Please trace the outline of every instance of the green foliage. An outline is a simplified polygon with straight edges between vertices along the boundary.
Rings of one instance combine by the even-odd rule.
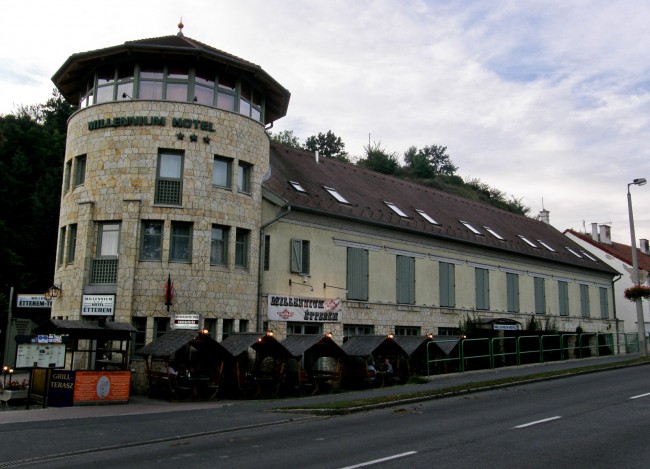
[[[414,146],[410,147],[404,154],[404,158],[407,172],[414,177],[419,178],[430,178],[439,175],[443,175],[450,176],[454,175],[458,167],[452,163],[450,157],[447,153],[447,147],[436,145],[431,145],[418,149]]]
[[[285,130],[275,134],[271,132],[268,132],[271,140],[276,143],[286,145],[293,148],[298,149],[303,149],[297,136],[295,136],[292,130]]]
[[[464,336],[470,337],[474,333],[480,328],[480,321],[476,313],[471,317],[468,313],[464,319],[459,320],[459,326],[460,334]]]
[[[366,158],[358,161],[356,165],[361,166],[384,174],[395,175],[399,168],[398,158],[396,153],[390,153],[381,147],[381,142],[375,142],[373,145],[369,144],[363,147],[366,153]]]
[[[12,285],[17,292],[41,292],[51,285],[55,263],[56,243],[67,120],[74,110],[60,95],[55,94],[46,104],[21,108],[13,115],[0,116],[0,173],[3,183],[0,187],[0,198],[3,202],[0,211],[0,291],[7,292]]]
[[[304,148],[312,152],[319,151],[319,156],[337,159],[342,161],[349,162],[348,154],[345,150],[345,145],[340,137],[338,137],[329,129],[326,134],[321,133],[308,137],[305,143]]]
[[[536,315],[531,315],[531,317],[528,323],[527,327],[527,331],[530,332],[537,332],[542,330],[542,325],[540,321],[534,316]]]

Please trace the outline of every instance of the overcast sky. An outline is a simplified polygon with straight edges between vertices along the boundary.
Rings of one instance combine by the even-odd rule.
[[[419,0],[233,0],[134,1],[22,0],[5,3],[0,31],[0,114],[11,114],[18,106],[46,103],[54,87],[50,78],[71,54],[113,46],[132,40],[176,34],[181,16],[186,36],[258,64],[292,93],[287,116],[274,124],[273,131],[292,130],[302,142],[311,135],[330,130],[342,138],[351,157],[360,156],[369,141],[401,156],[409,146],[444,145],[462,178],[476,178],[522,201],[534,217],[543,207],[550,211],[551,223],[557,229],[591,230],[591,223],[611,223],[613,240],[630,244],[626,185],[636,178],[650,178],[650,3],[646,0],[565,0],[561,1],[511,0]],[[637,238],[650,238],[650,185],[632,187]]]

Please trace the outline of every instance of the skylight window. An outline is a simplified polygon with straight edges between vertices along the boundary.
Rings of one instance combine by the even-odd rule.
[[[495,231],[494,230],[487,226],[483,226],[484,229],[496,238],[500,240],[504,240],[504,238]]]
[[[435,225],[439,225],[439,223],[432,218],[432,217],[422,210],[420,209],[416,209],[414,210],[418,213],[426,220],[430,223]]]
[[[338,202],[342,203],[349,204],[348,200],[344,197],[335,189],[330,187],[324,186],[324,189],[332,195]]]
[[[580,258],[582,258],[582,256],[572,249],[570,247],[566,246],[565,248],[571,253],[577,257]]]
[[[479,235],[483,235],[482,234],[479,230],[472,226],[469,222],[461,220],[458,221],[475,234]]]
[[[394,212],[401,217],[408,218],[408,215],[393,203],[392,202],[384,201],[385,204]]]
[[[536,245],[531,241],[524,236],[522,235],[518,235],[518,237],[528,244],[530,246],[534,248],[538,248],[538,246]]]
[[[552,252],[557,252],[553,248],[543,241],[538,239],[537,241],[544,247],[548,250]]]
[[[306,193],[307,191],[303,188],[299,182],[293,181],[289,181],[292,186],[295,190],[299,192]]]
[[[589,259],[595,262],[597,262],[597,259],[592,256],[588,253],[584,251],[580,251],[582,252],[580,253]]]

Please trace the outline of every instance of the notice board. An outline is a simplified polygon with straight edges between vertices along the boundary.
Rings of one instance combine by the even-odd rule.
[[[87,404],[118,403],[127,403],[129,398],[131,371],[76,371],[74,387],[74,405]]]
[[[16,362],[16,368],[63,368],[65,365],[65,344],[55,344],[51,343],[45,344],[29,343],[27,344],[19,344],[17,349]]]

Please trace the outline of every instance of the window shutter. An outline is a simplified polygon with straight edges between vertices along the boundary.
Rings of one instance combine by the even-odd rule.
[[[291,272],[295,272],[300,273],[302,272],[302,240],[292,239],[291,242],[291,255],[290,264]]]

